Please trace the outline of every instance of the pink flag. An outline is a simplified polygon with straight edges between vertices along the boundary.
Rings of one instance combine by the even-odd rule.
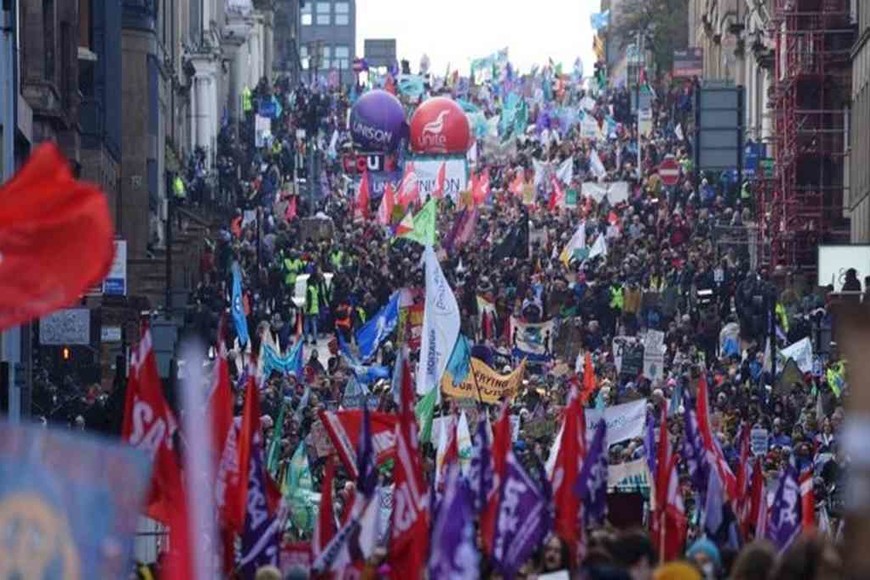
[[[378,212],[377,220],[380,225],[389,226],[392,219],[392,215],[395,203],[395,192],[392,183],[387,182]]]
[[[355,210],[354,215],[355,219],[367,219],[369,215],[370,193],[370,188],[368,172],[366,170],[363,174],[360,184],[358,188],[355,203]]]

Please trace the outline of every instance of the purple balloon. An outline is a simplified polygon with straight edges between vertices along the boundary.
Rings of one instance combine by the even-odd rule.
[[[397,148],[402,137],[405,120],[404,110],[398,99],[388,92],[381,90],[372,90],[361,96],[352,107],[350,118],[350,130],[354,143],[360,148],[367,151],[391,151]]]

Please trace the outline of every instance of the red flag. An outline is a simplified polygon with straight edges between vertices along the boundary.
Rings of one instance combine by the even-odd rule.
[[[403,177],[398,195],[398,203],[403,209],[407,209],[409,205],[418,201],[420,197],[419,188],[419,183],[416,176],[413,162],[410,161],[405,164]]]
[[[564,190],[558,180],[553,176],[551,176],[551,194],[549,199],[548,208],[551,212],[557,208],[564,207],[566,200],[566,195]]]
[[[335,473],[335,460],[333,456],[329,456],[326,463],[324,477],[322,484],[320,506],[311,544],[312,559],[316,560],[335,535],[336,531],[336,525],[333,507],[333,489]]]
[[[285,213],[285,220],[290,221],[297,216],[297,196],[294,195],[289,198],[287,207]]]
[[[355,203],[355,207],[354,218],[364,220],[368,218],[370,210],[370,187],[368,171],[364,171],[358,188]]]
[[[612,210],[610,210],[608,214],[608,223],[611,225],[618,225],[619,221],[619,218],[616,212]]]
[[[746,537],[750,521],[749,518],[751,499],[750,492],[751,470],[750,459],[750,429],[748,425],[744,425],[740,433],[740,456],[736,478],[738,494],[735,500],[735,513],[744,537]]]
[[[169,546],[165,556],[164,572],[162,576],[169,580],[186,580],[194,577],[194,558],[191,547],[189,512],[186,500],[186,494],[183,490],[180,497],[173,507],[169,524]]]
[[[755,524],[754,538],[763,538],[766,530],[767,516],[767,504],[763,463],[761,458],[756,458],[753,468],[752,479],[750,489],[750,498],[749,521]]]
[[[511,446],[511,432],[508,407],[504,404],[499,418],[493,426],[492,459],[493,463],[493,485],[481,518],[480,526],[484,551],[487,555],[491,555],[494,545],[497,518],[502,485],[506,477],[507,456]]]
[[[524,177],[522,169],[517,169],[514,179],[511,182],[508,188],[509,192],[517,197],[522,198],[523,196],[524,181]]]
[[[228,362],[224,339],[225,319],[222,318],[219,325],[219,340],[218,355],[214,369],[212,381],[212,389],[209,402],[209,416],[211,423],[215,469],[218,467],[233,421],[233,394],[231,388]]]
[[[167,525],[171,524],[174,511],[178,509],[178,502],[183,500],[183,494],[180,463],[173,447],[173,439],[177,426],[173,413],[164,397],[153,350],[150,330],[145,323],[140,341],[132,353],[126,396],[122,440],[151,455],[154,467],[145,511],[148,516]]]
[[[252,445],[256,436],[256,430],[260,429],[260,413],[259,396],[253,377],[250,377],[247,382],[242,420],[238,436],[238,444],[236,450],[238,480],[226,490],[224,518],[229,529],[239,534],[243,529],[247,510],[249,479]]]
[[[441,199],[445,196],[446,174],[446,163],[442,163],[439,170],[437,176],[435,189],[433,197],[437,199]]]
[[[392,219],[392,215],[395,203],[395,192],[392,184],[388,182],[386,185],[378,211],[377,220],[380,225],[389,226]]]
[[[484,169],[481,174],[475,177],[472,188],[472,197],[474,205],[481,205],[485,203],[490,194],[490,178],[488,169]]]
[[[737,481],[727,462],[721,449],[715,440],[712,431],[709,414],[709,404],[707,383],[705,373],[702,372],[698,382],[698,393],[696,401],[696,412],[699,430],[705,447],[708,462],[715,466],[722,482],[723,482],[728,500],[737,497]]]
[[[580,524],[580,499],[573,489],[579,475],[583,458],[585,454],[585,443],[582,425],[585,421],[584,413],[576,387],[574,386],[571,391],[565,413],[560,443],[552,476],[553,499],[555,507],[555,532],[565,542],[569,549],[573,567],[578,557],[578,547],[582,539],[582,528]]]
[[[96,186],[75,180],[63,155],[55,144],[47,143],[38,147],[21,170],[0,189],[0,330],[31,320],[73,303],[86,291],[105,278],[113,260],[113,228],[105,196]]]
[[[805,532],[815,529],[815,503],[813,481],[813,471],[811,466],[810,468],[802,470],[799,477],[799,483],[801,499],[802,529]]]
[[[412,578],[420,576],[425,567],[428,550],[429,513],[426,501],[426,485],[424,479],[417,438],[418,429],[414,412],[414,396],[410,368],[407,361],[403,356],[402,367],[399,419],[396,429],[397,449],[397,459],[394,475],[395,486],[391,534],[389,548],[389,560],[392,578]]]
[[[357,477],[356,452],[358,446],[362,423],[362,411],[356,409],[337,411],[319,411],[319,417],[323,424],[330,439],[334,446],[343,465],[353,479]],[[396,415],[383,412],[371,412],[370,417],[372,436],[377,465],[381,464],[388,459],[395,456],[396,448],[395,428],[398,421]]]
[[[453,429],[448,429],[446,425],[442,424],[442,430],[439,437],[447,439],[439,439],[439,447],[436,453],[436,461],[435,488],[439,493],[444,491],[450,466],[459,461],[457,426],[457,421],[453,420],[449,422]],[[441,442],[445,441],[445,446],[442,453]],[[442,454],[439,461],[438,454]]]
[[[672,454],[667,427],[667,410],[664,406],[662,410],[657,459],[657,472],[655,478],[656,507],[652,517],[652,539],[663,562],[677,558],[682,550],[687,531],[687,522],[679,482],[679,476],[677,468],[677,454]]]

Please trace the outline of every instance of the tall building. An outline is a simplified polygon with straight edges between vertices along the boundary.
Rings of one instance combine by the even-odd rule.
[[[300,0],[276,0],[274,4],[274,51],[273,70],[276,74],[288,76],[291,81],[295,82],[300,79],[301,67],[298,40],[299,42],[298,32]]]
[[[856,243],[870,243],[870,163],[866,162],[870,159],[870,103],[870,5],[864,0],[852,0],[853,20],[858,23],[857,39],[852,51],[852,93],[850,139],[850,153],[849,206],[851,217],[851,242]]]
[[[356,53],[356,0],[306,0],[300,9],[298,25],[299,37],[299,54],[303,71],[302,76],[310,81],[322,78],[327,81],[331,75],[340,77],[343,84],[350,84],[353,79],[352,63]]]

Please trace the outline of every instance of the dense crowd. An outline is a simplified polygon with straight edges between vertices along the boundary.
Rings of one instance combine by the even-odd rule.
[[[781,557],[750,528],[738,537],[731,533],[739,514],[727,515],[716,529],[700,519],[700,500],[691,465],[680,462],[681,489],[690,519],[684,564],[672,563],[657,569],[658,578],[752,578],[835,577],[841,572],[836,551],[828,541],[840,532],[840,480],[846,461],[837,444],[847,389],[836,348],[831,346],[828,294],[794,273],[753,268],[749,227],[755,219],[751,183],[738,183],[734,174],[695,175],[689,141],[692,82],[655,86],[651,130],[639,140],[627,90],[567,87],[556,98],[562,106],[583,105],[605,130],[605,139],[591,139],[538,103],[530,109],[528,128],[507,151],[480,138],[473,173],[489,175],[489,200],[479,207],[471,237],[438,253],[462,313],[462,333],[471,340],[474,355],[499,372],[518,365],[508,321],[556,321],[547,360],[531,363],[509,410],[521,419],[514,450],[527,465],[546,464],[585,353],[590,353],[598,388],[585,404],[598,410],[641,399],[647,400],[647,421],[660,421],[664,408],[675,450],[685,445],[685,414],[698,394],[696,384],[702,372],[710,385],[710,421],[724,456],[737,474],[742,442],[750,431],[764,434],[763,449],[752,446],[771,494],[786,464],[812,471],[819,536],[806,536]],[[391,229],[355,215],[354,187],[340,160],[353,146],[343,121],[359,87],[347,94],[335,88],[271,86],[264,81],[253,90],[236,138],[229,129],[222,133],[219,155],[220,186],[236,197],[238,209],[201,262],[205,282],[196,291],[189,325],[211,343],[216,343],[219,324],[232,293],[233,264],[241,267],[250,344],[241,344],[230,324],[232,374],[238,379],[264,342],[287,351],[296,340],[305,340],[305,369],[302,375],[275,372],[264,378],[261,400],[265,441],[280,436],[279,480],[301,444],[306,450],[316,491],[320,489],[325,461],[310,448],[319,410],[341,408],[348,383],[358,378],[342,346],[401,289],[416,297],[423,285],[422,245],[395,238]],[[624,526],[612,523],[590,532],[583,567],[593,578],[648,578],[660,559],[644,529],[647,519],[640,510]],[[566,188],[582,193],[584,182],[629,184],[626,197],[615,202],[579,194],[575,205],[551,204],[549,183],[534,178],[543,166],[560,166],[569,159],[571,169]],[[629,343],[653,330],[664,333],[663,371],[652,380],[641,373],[624,372]],[[376,362],[389,372],[366,385],[380,411],[396,411],[389,378],[402,345],[394,334],[379,349]],[[569,568],[568,549],[553,535],[519,574],[526,577]],[[638,437],[609,446],[608,464],[626,465],[648,456],[649,439]],[[466,204],[459,198],[439,201],[438,227],[442,246]],[[652,473],[611,490],[611,511],[618,516],[620,494],[638,494],[649,502]],[[462,98],[489,117],[499,114],[503,100],[477,87]],[[283,105],[264,140],[255,133],[255,110],[274,98]],[[772,353],[810,338],[812,368],[801,367]],[[352,502],[353,483],[341,469],[334,507],[340,520]],[[678,185],[666,187],[656,170],[668,154],[682,167]],[[603,251],[562,252],[579,230],[586,241],[604,239]],[[436,441],[422,441],[428,478],[434,476]],[[290,517],[286,537],[307,540],[312,532]],[[437,417],[459,412],[458,402],[445,399],[434,408]],[[187,179],[201,200],[201,172],[193,162]],[[494,404],[487,409],[493,420],[500,410]],[[297,290],[299,276],[308,276],[303,289]]]

